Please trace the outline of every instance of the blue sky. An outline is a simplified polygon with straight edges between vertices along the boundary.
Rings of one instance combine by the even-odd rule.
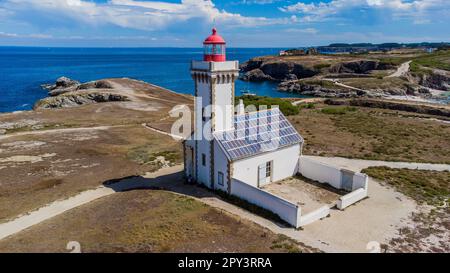
[[[231,47],[287,47],[321,45],[338,42],[431,42],[450,41],[450,0],[285,0],[161,0],[157,1],[143,0],[0,0],[0,45],[40,46],[119,47],[160,47],[164,46],[185,47],[197,47],[208,34],[214,23]]]

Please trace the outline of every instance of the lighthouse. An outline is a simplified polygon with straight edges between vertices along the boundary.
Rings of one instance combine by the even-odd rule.
[[[226,53],[226,42],[214,28],[211,35],[205,39],[203,43],[204,49],[203,60],[193,61],[191,65],[191,74],[195,84],[194,133],[183,142],[184,152],[184,172],[188,181],[203,185],[211,189],[245,197],[251,187],[262,187],[267,184],[287,178],[296,174],[298,170],[298,161],[303,143],[303,139],[278,108],[247,112],[243,111],[242,105],[239,112],[235,113],[234,103],[235,99],[235,83],[239,75],[239,61],[228,61]]]
[[[214,28],[211,35],[203,41],[204,52],[202,61],[193,61],[191,65],[191,74],[195,84],[195,122],[194,129],[195,147],[193,153],[193,160],[197,163],[192,171],[193,177],[197,182],[209,187],[213,187],[215,178],[214,175],[214,157],[215,151],[213,137],[215,133],[234,129],[234,104],[235,82],[239,75],[239,65],[238,61],[227,61],[226,54],[226,42],[218,33],[217,29]]]

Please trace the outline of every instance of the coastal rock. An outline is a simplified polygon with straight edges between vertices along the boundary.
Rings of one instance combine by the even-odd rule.
[[[86,83],[80,84],[77,88],[77,90],[97,89],[112,89],[113,87],[108,81],[102,80],[98,80],[100,81],[94,81]]]
[[[34,110],[39,109],[66,108],[89,104],[98,103],[108,102],[129,101],[128,97],[117,94],[111,93],[98,93],[94,92],[86,93],[74,92],[54,97],[50,97],[39,101],[33,107]]]
[[[411,72],[406,75],[406,77],[409,81],[428,88],[445,91],[450,91],[450,74],[449,72],[436,69],[424,69],[419,72]]]
[[[249,81],[257,82],[261,81],[272,80],[272,78],[264,73],[261,69],[257,68],[258,69],[254,69],[246,73],[243,78],[244,80]]]
[[[287,92],[318,97],[333,98],[350,98],[367,97],[374,98],[381,97],[384,95],[404,95],[405,93],[404,89],[395,88],[391,88],[388,90],[379,89],[367,90],[350,89],[337,86],[334,89],[333,86],[329,84],[325,85],[321,84],[320,85],[321,81],[317,81],[317,84],[313,84],[302,81],[288,81],[278,84],[278,90],[282,92]]]
[[[329,68],[329,72],[332,73],[347,73],[362,74],[366,74],[373,70],[385,70],[394,68],[392,65],[372,60],[360,60],[358,61],[344,62],[334,65]]]
[[[319,97],[332,98],[351,98],[360,96],[365,95],[360,92],[355,90],[345,89],[334,89],[318,85],[310,84],[305,83],[301,81],[292,81],[288,82],[284,82],[278,85],[278,90],[284,92],[296,93],[304,95]]]
[[[252,81],[264,81],[268,80],[273,81],[281,81],[298,79],[310,77],[317,75],[319,71],[315,69],[307,67],[301,64],[281,59],[271,59],[255,58],[241,65],[241,71],[244,73],[243,80]]]
[[[57,79],[55,85],[56,88],[65,88],[80,84],[79,82],[66,77],[61,77]]]
[[[61,77],[56,80],[55,84],[47,84],[40,86],[43,88],[47,90],[48,90],[48,94],[51,96],[56,96],[69,92],[73,91],[77,88],[80,83],[80,82],[71,79],[66,77]]]

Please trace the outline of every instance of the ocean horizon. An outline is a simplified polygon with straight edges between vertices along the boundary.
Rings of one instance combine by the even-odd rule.
[[[47,96],[47,91],[40,87],[44,84],[54,83],[57,78],[64,76],[81,82],[85,82],[107,78],[120,78],[125,77],[145,81],[179,93],[188,94],[193,94],[194,88],[194,83],[190,75],[190,64],[192,60],[202,60],[203,48],[180,48],[172,47],[139,48],[59,47],[0,47],[0,112],[8,112],[26,110],[31,110],[35,102]],[[301,97],[301,95],[280,92],[276,90],[277,84],[269,82],[255,83],[238,80],[236,84],[236,95],[240,95],[241,91],[249,89],[253,93],[263,96],[280,97]],[[227,60],[237,60],[241,63],[258,56],[278,54],[280,48],[227,48]]]

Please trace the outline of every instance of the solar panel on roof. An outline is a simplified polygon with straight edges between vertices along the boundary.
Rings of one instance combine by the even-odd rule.
[[[277,107],[269,110],[250,113],[243,115],[235,116],[235,131],[220,132],[215,135],[216,140],[218,141],[230,158],[231,160],[235,160],[256,155],[263,152],[272,151],[287,146],[303,142],[302,138]]]

